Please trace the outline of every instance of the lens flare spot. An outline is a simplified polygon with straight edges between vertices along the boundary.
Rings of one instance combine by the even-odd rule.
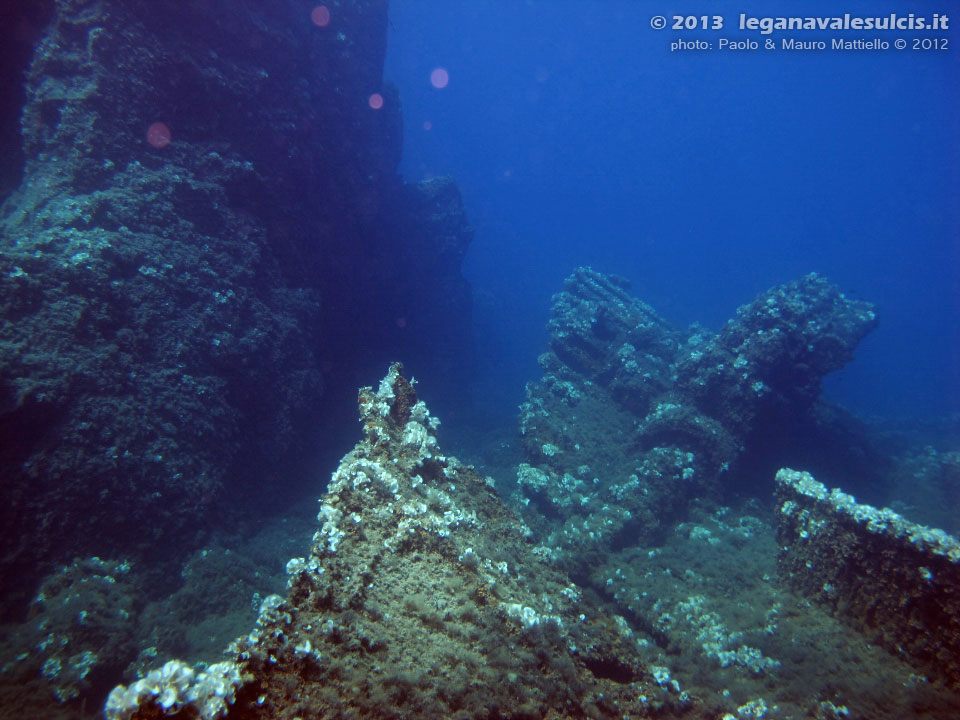
[[[429,121],[424,121],[422,126],[424,131],[428,131],[432,129],[432,122],[428,120]]]
[[[324,5],[319,5],[314,7],[310,14],[311,20],[317,27],[326,27],[329,23],[331,18],[329,9]]]
[[[438,67],[433,70],[430,75],[430,81],[433,87],[439,89],[443,89],[448,85],[449,79],[449,74],[447,70],[441,67]]]
[[[384,100],[381,94],[377,93],[374,93],[369,96],[368,103],[370,107],[375,110],[378,110],[382,108],[384,103]]]
[[[154,122],[148,127],[146,135],[146,140],[152,147],[160,149],[165,147],[171,143],[172,137],[169,127],[164,122]]]

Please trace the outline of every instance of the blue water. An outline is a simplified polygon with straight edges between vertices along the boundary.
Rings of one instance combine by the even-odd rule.
[[[411,180],[446,174],[456,177],[477,234],[464,269],[474,288],[483,391],[511,412],[526,381],[536,376],[536,357],[545,347],[550,298],[573,268],[583,263],[632,278],[635,293],[679,325],[697,321],[715,329],[759,291],[816,270],[851,294],[877,303],[881,322],[848,367],[827,380],[827,396],[862,414],[926,417],[960,410],[960,142],[960,46],[941,51],[809,52],[763,51],[765,37],[832,38],[839,33],[746,33],[735,30],[738,14],[897,14],[950,12],[943,2],[833,2],[668,4],[633,0],[475,0],[466,4],[436,0],[393,2],[386,78],[399,86],[405,118],[403,174]],[[652,14],[722,14],[729,32],[682,32],[650,29]],[[750,52],[670,52],[670,41],[756,38],[762,49]],[[951,33],[842,33],[852,38],[942,37]],[[431,70],[447,69],[450,83],[440,90],[430,85]]]

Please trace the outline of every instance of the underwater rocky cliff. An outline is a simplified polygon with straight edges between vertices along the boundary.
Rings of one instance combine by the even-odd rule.
[[[21,612],[39,574],[75,556],[112,553],[130,557],[173,558],[195,547],[210,522],[241,510],[238,498],[269,506],[297,490],[291,479],[327,412],[349,407],[354,387],[396,355],[440,387],[461,388],[471,366],[470,293],[459,266],[471,238],[456,185],[445,179],[407,186],[395,174],[401,151],[401,115],[397,94],[381,80],[388,18],[386,0],[360,0],[336,6],[326,27],[310,21],[310,6],[288,0],[259,6],[214,0],[185,3],[43,0],[12,4],[2,43],[22,82],[4,106],[4,141],[21,163],[4,165],[7,196],[0,211],[0,579],[3,613]],[[375,111],[367,100],[376,92],[384,105]]]

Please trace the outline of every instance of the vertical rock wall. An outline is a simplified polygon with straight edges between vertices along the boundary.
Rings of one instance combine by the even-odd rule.
[[[397,94],[381,80],[387,25],[387,1],[361,0],[331,5],[329,25],[311,23],[311,5],[287,0],[264,5],[213,0],[167,3],[121,0],[59,0],[43,3],[51,20],[26,69],[20,132],[22,181],[0,208],[0,546],[0,577],[6,609],[16,608],[46,563],[94,553],[166,556],[193,542],[205,517],[232,511],[224,497],[276,498],[298,445],[342,387],[356,388],[355,373],[399,353],[418,372],[452,385],[470,369],[469,290],[458,269],[471,235],[453,183],[406,187],[395,174],[401,151],[401,116]],[[367,102],[373,92],[385,98],[379,111]],[[423,310],[451,297],[444,313]]]

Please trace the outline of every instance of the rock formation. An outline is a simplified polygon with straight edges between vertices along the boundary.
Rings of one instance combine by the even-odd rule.
[[[577,563],[587,560],[593,553],[651,540],[678,521],[692,498],[718,498],[731,489],[726,483],[757,427],[776,418],[804,415],[816,404],[821,377],[848,362],[857,343],[877,322],[871,304],[851,299],[815,274],[765,292],[744,308],[717,334],[696,326],[686,331],[673,327],[642,302],[629,295],[625,281],[581,267],[566,281],[564,291],[556,296],[550,325],[550,350],[540,358],[544,378],[529,385],[519,424],[528,460],[517,474],[521,493],[537,508],[530,518],[549,538],[547,544],[568,549]]]
[[[326,409],[343,406],[337,389],[358,387],[357,378],[401,353],[420,377],[436,377],[438,388],[456,386],[470,369],[470,292],[458,269],[471,236],[456,187],[447,179],[408,187],[394,174],[400,154],[401,114],[395,91],[381,81],[387,18],[387,0],[359,0],[334,6],[328,26],[311,23],[310,7],[288,0],[263,6],[212,0],[169,5],[140,0],[45,0],[13,4],[1,33],[11,61],[29,57],[22,94],[10,88],[1,128],[18,119],[14,168],[5,163],[4,189],[19,179],[0,210],[0,506],[0,615],[21,610],[40,573],[79,554],[173,557],[192,547],[210,518],[243,510],[229,498],[257,498],[259,507],[289,493],[269,478],[294,477]],[[385,99],[377,111],[367,101],[376,92]]]
[[[358,394],[364,438],[342,461],[321,501],[318,530],[308,555],[290,560],[288,597],[266,597],[255,630],[230,647],[227,661],[214,667],[219,684],[176,661],[127,686],[116,687],[107,702],[107,718],[117,720],[156,717],[188,710],[206,718],[403,718],[544,718],[701,717],[695,700],[685,694],[664,668],[647,668],[639,661],[637,640],[622,618],[612,615],[559,571],[529,543],[524,526],[493,492],[492,482],[440,451],[434,434],[438,422],[417,398],[413,387],[395,364],[376,390],[365,388]]]
[[[695,508],[661,545],[629,547],[600,557],[580,585],[562,571],[563,552],[531,542],[532,532],[493,492],[493,481],[441,452],[434,434],[438,424],[395,364],[376,390],[364,387],[358,396],[364,438],[344,457],[321,501],[317,530],[306,554],[288,561],[288,593],[264,598],[254,630],[229,645],[225,659],[201,669],[172,659],[114,689],[105,704],[108,720],[140,720],[159,717],[242,718],[569,718],[814,718],[830,720],[847,717],[901,718],[913,708],[928,708],[931,717],[952,717],[960,708],[955,692],[937,682],[953,665],[920,665],[926,675],[832,619],[803,597],[836,599],[838,606],[892,608],[902,596],[917,600],[907,623],[888,613],[878,629],[886,638],[909,640],[909,652],[953,649],[935,634],[930,611],[942,606],[942,627],[952,632],[949,585],[956,573],[955,540],[826,492],[806,475],[784,471],[778,476],[779,536],[763,518],[722,508]],[[778,542],[780,550],[782,585],[774,580]],[[884,572],[871,572],[874,551]]]

